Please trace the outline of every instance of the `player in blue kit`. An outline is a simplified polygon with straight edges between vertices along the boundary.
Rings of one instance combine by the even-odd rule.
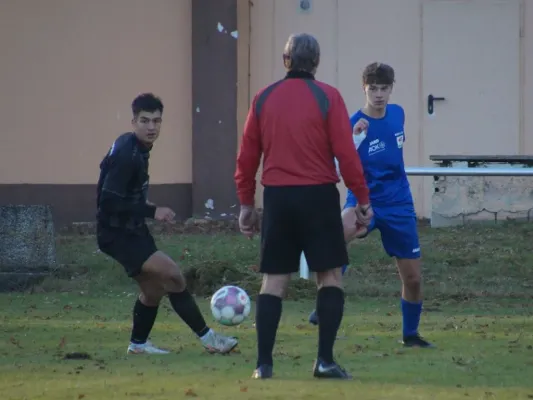
[[[362,79],[363,86],[366,96],[366,105],[350,118],[354,134],[354,141],[361,159],[370,192],[370,197],[374,212],[374,217],[368,228],[362,226],[356,228],[356,217],[353,211],[357,204],[357,199],[349,189],[343,212],[343,221],[345,228],[345,239],[348,244],[352,239],[363,237],[375,229],[380,230],[383,247],[388,255],[395,258],[402,282],[401,308],[403,316],[403,345],[407,347],[434,347],[420,336],[418,330],[422,310],[420,248],[414,204],[404,165],[403,155],[405,114],[401,106],[388,103],[395,79],[393,67],[380,63],[372,63],[365,68]],[[319,324],[314,310],[309,317],[310,324]]]

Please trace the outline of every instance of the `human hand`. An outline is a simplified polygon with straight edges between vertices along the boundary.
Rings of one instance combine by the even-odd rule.
[[[344,208],[341,215],[343,223],[344,237],[346,243],[350,243],[353,239],[365,237],[368,232],[367,226],[363,225],[358,221],[357,216],[355,210],[357,209],[354,207]]]
[[[357,204],[354,211],[355,211],[357,222],[361,224],[361,225],[368,226],[371,222],[374,215],[373,210],[370,204]]]
[[[361,118],[356,123],[353,128],[353,133],[354,135],[358,135],[367,130],[369,125],[369,123],[367,119]]]
[[[160,221],[171,223],[175,223],[175,212],[171,209],[167,207],[157,207],[155,212],[155,216],[154,219]]]
[[[241,206],[239,218],[239,227],[242,234],[251,239],[254,235],[259,229],[259,218],[255,207],[251,206]]]

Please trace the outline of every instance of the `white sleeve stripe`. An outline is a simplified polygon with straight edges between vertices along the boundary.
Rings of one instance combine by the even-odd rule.
[[[341,176],[339,164],[338,160],[335,157],[334,160],[337,174],[339,177],[340,179],[341,177]]]

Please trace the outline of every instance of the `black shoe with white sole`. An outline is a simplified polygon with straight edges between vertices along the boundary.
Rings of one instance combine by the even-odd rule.
[[[259,366],[254,372],[252,376],[253,379],[268,379],[272,378],[273,374],[273,367],[270,365],[262,364],[264,365]]]
[[[400,342],[402,343],[404,347],[409,347],[430,348],[435,348],[435,346],[417,334],[417,335],[408,336],[404,337],[402,341]]]
[[[344,370],[344,369],[334,362],[329,364],[322,361],[323,360],[317,359],[314,366],[313,376],[317,378],[326,379],[334,379],[349,380],[353,377]]]

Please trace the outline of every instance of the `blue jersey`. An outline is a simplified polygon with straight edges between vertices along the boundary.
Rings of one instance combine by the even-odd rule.
[[[359,119],[363,118],[367,120],[369,124],[365,137],[362,142],[356,144],[370,192],[371,203],[375,207],[407,206],[410,212],[414,212],[413,200],[405,169],[403,157],[403,145],[405,141],[404,123],[405,115],[403,108],[395,104],[389,104],[386,108],[385,117],[377,119],[368,116],[360,110],[350,117],[352,128]]]

